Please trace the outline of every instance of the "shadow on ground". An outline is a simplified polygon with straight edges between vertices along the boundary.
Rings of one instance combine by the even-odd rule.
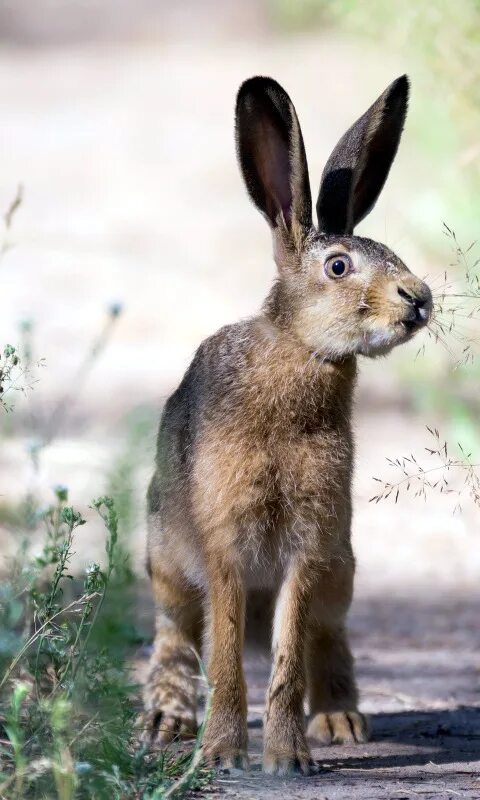
[[[263,703],[270,669],[269,636],[271,605],[266,594],[259,593],[250,599],[247,611],[247,640],[245,664],[249,696],[249,752],[251,756],[251,770],[244,774],[220,774],[208,796],[248,798],[296,798],[302,800],[344,800],[351,795],[362,800],[390,800],[394,798],[480,798],[480,598],[468,596],[390,597],[376,596],[356,597],[349,620],[363,710],[370,715],[372,740],[366,745],[313,747],[313,756],[319,768],[318,774],[308,778],[270,778],[261,772]],[[150,649],[143,650],[144,659]]]
[[[252,720],[249,725],[250,748],[255,750],[251,771],[243,775],[231,776],[227,773],[221,775],[218,796],[233,796],[243,798],[297,798],[301,800],[335,800],[352,796],[366,800],[389,800],[393,798],[415,798],[419,796],[433,798],[480,798],[480,707],[463,706],[458,708],[417,712],[413,710],[390,713],[378,713],[371,716],[372,740],[366,745],[347,746],[313,747],[312,753],[318,768],[318,773],[309,778],[270,778],[261,772],[260,754],[262,727],[261,720]]]

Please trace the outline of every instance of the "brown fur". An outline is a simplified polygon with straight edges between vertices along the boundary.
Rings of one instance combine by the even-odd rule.
[[[351,412],[358,354],[380,355],[410,337],[413,299],[422,307],[430,302],[428,289],[383,245],[353,236],[322,234],[304,224],[311,205],[306,190],[308,179],[300,130],[287,96],[271,94],[286,121],[292,145],[281,157],[281,136],[273,142],[279,170],[289,157],[294,163],[277,195],[277,174],[270,179],[268,154],[261,151],[263,139],[254,139],[253,159],[242,151],[247,182],[258,180],[250,194],[271,220],[279,277],[258,317],[220,330],[200,347],[179,388],[167,402],[159,431],[156,471],[150,485],[148,554],[157,608],[155,647],[145,692],[147,737],[167,741],[176,734],[194,731],[197,669],[193,650],[199,647],[200,628],[205,620],[209,680],[214,690],[212,711],[205,734],[204,755],[225,765],[247,765],[246,690],[242,664],[246,591],[252,586],[269,587],[276,597],[273,631],[273,664],[265,711],[265,770],[281,774],[296,768],[307,774],[312,766],[306,734],[323,742],[366,741],[368,726],[358,710],[352,659],[345,632],[345,619],[352,597],[354,562],[350,541],[353,446]],[[323,267],[333,255],[350,258],[352,273],[338,281]],[[306,733],[303,704],[308,689],[311,717]],[[268,127],[260,126],[265,133],[278,121],[267,102]],[[372,122],[378,125],[378,100]],[[257,108],[247,97],[245,109]],[[277,92],[276,85],[267,84],[268,91]]]

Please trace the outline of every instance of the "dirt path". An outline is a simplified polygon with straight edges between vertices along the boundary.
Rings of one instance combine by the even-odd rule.
[[[400,800],[420,797],[447,800],[480,798],[480,688],[478,662],[480,647],[480,595],[475,599],[446,596],[434,603],[423,598],[358,597],[353,606],[350,622],[363,710],[371,716],[372,740],[367,745],[315,747],[312,753],[320,771],[310,778],[270,778],[261,772],[262,711],[270,664],[268,652],[261,643],[248,645],[245,661],[249,693],[249,748],[252,769],[247,773],[235,771],[220,773],[206,796],[222,798],[312,800],[343,800],[351,796],[359,800]]]

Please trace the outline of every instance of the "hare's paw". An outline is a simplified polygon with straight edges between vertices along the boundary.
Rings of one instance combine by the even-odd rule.
[[[368,723],[366,717],[357,711],[340,711],[325,713],[321,712],[314,715],[308,724],[307,735],[309,738],[314,739],[318,742],[324,745],[342,743],[347,744],[360,743],[364,743],[368,741],[369,735]]]
[[[169,681],[166,675],[164,681],[147,683],[144,692],[144,703],[145,711],[140,717],[138,724],[142,743],[146,746],[155,746],[162,747],[178,738],[194,738],[197,732],[196,711],[196,694],[194,689],[185,685],[180,687],[177,675],[175,680]]]
[[[263,764],[263,769],[267,774],[280,776],[299,775],[309,776],[315,773],[317,770],[308,750],[304,751],[295,751],[288,753],[277,753],[270,750],[264,751]]]
[[[228,715],[218,715],[212,714],[207,724],[202,745],[203,757],[205,762],[220,769],[238,769],[247,770],[249,766],[247,751],[247,732],[246,725],[241,716],[236,714]]]
[[[213,766],[220,770],[228,770],[235,769],[245,771],[249,770],[249,761],[247,751],[243,749],[219,746],[220,747],[211,747],[203,748],[203,761],[209,765]]]
[[[197,730],[197,725],[195,716],[179,711],[176,707],[170,708],[167,707],[162,710],[151,711],[141,714],[137,726],[140,731],[140,740],[144,746],[161,748],[164,747],[175,739],[186,739],[195,738]]]
[[[300,774],[307,776],[313,774],[316,770],[303,730],[303,724],[298,720],[290,720],[283,717],[276,726],[269,720],[265,735],[263,762],[263,768],[266,773],[280,776]]]

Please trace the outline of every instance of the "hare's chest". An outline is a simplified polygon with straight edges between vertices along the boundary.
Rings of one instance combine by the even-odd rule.
[[[270,539],[275,531],[291,528],[294,520],[298,528],[301,519],[312,520],[330,515],[343,498],[348,497],[352,458],[350,437],[346,432],[324,430],[320,433],[278,435],[267,440],[246,435],[237,438],[227,433],[205,441],[197,457],[193,484],[194,505],[200,515],[202,523],[221,528],[231,527],[245,532],[249,540],[264,538]]]
[[[273,486],[275,494],[279,495],[286,507],[330,503],[337,494],[345,492],[349,484],[352,465],[352,445],[348,432],[342,432],[325,430],[314,434],[307,434],[278,441],[273,448],[271,465],[275,480]]]
[[[250,487],[240,513],[235,515],[241,546],[248,555],[247,562],[253,570],[252,575],[279,568],[287,564],[292,553],[300,551],[311,553],[313,558],[328,558],[338,546],[339,535],[349,529],[351,511],[350,492],[352,458],[350,443],[327,434],[315,441],[314,436],[284,443],[278,442],[273,450],[265,453],[265,469],[256,473],[252,470],[246,484]]]

